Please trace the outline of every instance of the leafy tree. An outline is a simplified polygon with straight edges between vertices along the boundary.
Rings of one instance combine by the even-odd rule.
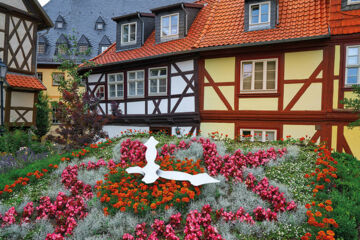
[[[107,137],[107,134],[103,130],[103,126],[106,121],[103,117],[98,114],[97,111],[99,100],[84,92],[81,87],[82,80],[88,77],[91,72],[79,73],[79,56],[86,55],[86,53],[80,53],[77,44],[76,36],[69,36],[68,38],[70,42],[68,46],[60,46],[66,54],[64,55],[58,55],[58,59],[61,63],[59,69],[63,72],[65,77],[60,77],[58,89],[61,95],[55,114],[56,118],[60,123],[59,127],[55,130],[56,134],[49,137],[54,141],[65,146],[66,149],[79,148],[87,144],[93,143],[101,138]],[[88,65],[92,63],[86,61],[81,61],[84,66]]]
[[[51,123],[50,125],[50,120],[49,115],[51,111],[48,96],[42,92],[40,92],[38,96],[38,100],[36,104],[37,109],[36,116],[36,128],[34,132],[38,137],[40,139],[47,134],[50,129]]]
[[[360,126],[360,85],[353,85],[353,91],[356,96],[355,98],[345,98],[342,102],[346,108],[352,109],[354,112],[359,114],[359,118],[355,121],[349,124],[350,127]]]

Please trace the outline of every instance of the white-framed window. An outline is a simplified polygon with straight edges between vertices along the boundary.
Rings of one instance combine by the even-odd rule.
[[[149,95],[166,95],[167,93],[167,68],[165,67],[161,67],[163,68],[153,68],[149,69]]]
[[[249,139],[251,141],[263,142],[274,141],[277,139],[277,130],[273,130],[257,129],[241,129],[240,132],[241,136],[241,140]]]
[[[144,95],[144,70],[140,70],[138,71],[129,71],[127,75],[128,97],[143,97]]]
[[[51,118],[52,124],[56,125],[60,124],[60,121],[56,118],[56,114],[58,110],[58,108],[56,104],[53,104],[52,107]]]
[[[360,0],[348,0],[347,3],[348,5],[355,4],[360,4]]]
[[[162,38],[171,37],[177,36],[179,33],[179,13],[177,13],[173,14],[164,16],[161,17],[161,36]]]
[[[42,82],[43,80],[43,73],[41,72],[37,72],[36,75],[38,79]]]
[[[104,100],[105,98],[105,86],[98,86],[96,90],[94,96],[95,94],[95,97],[101,100]]]
[[[122,73],[117,73],[115,74],[109,74],[108,77],[108,98],[111,99],[123,99],[124,97],[124,74]]]
[[[131,23],[129,23],[123,24],[121,26],[121,45],[127,45],[136,43],[136,38],[137,38],[136,34],[137,30],[137,23],[135,22]]]
[[[241,92],[265,92],[263,91],[270,92],[276,92],[278,83],[278,63],[277,59],[264,59],[258,60],[241,61]]]
[[[349,85],[360,84],[360,45],[356,46],[348,46],[346,50],[346,62],[345,85]]]
[[[252,25],[260,25],[269,24],[270,22],[271,3],[269,2],[261,2],[263,3],[250,4],[249,7],[249,24]]]

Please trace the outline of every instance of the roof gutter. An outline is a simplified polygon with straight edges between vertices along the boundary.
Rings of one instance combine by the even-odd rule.
[[[97,65],[98,66],[80,68],[79,71],[84,71],[92,69],[98,69],[98,68],[114,66],[124,64],[132,63],[140,61],[151,60],[160,58],[186,54],[193,53],[199,53],[209,51],[223,50],[227,49],[240,48],[257,46],[266,45],[270,45],[282,43],[288,43],[302,41],[322,39],[329,38],[331,34],[324,34],[326,35],[322,35],[309,37],[296,38],[292,39],[278,40],[263,42],[256,42],[241,44],[230,45],[216,46],[200,48],[178,52],[175,52],[146,57],[133,59],[105,64]]]

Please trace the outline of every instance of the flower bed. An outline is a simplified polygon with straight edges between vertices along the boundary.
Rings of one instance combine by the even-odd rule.
[[[221,156],[217,150],[217,144],[207,139],[201,138],[188,141],[181,141],[177,144],[163,145],[156,160],[163,170],[173,170],[196,174],[206,172],[222,180],[220,185],[215,184],[202,187],[193,187],[187,182],[176,182],[163,179],[158,179],[153,185],[147,185],[141,182],[141,175],[129,175],[124,170],[130,166],[142,166],[146,164],[144,155],[146,148],[140,141],[128,139],[121,144],[121,155],[119,159],[111,160],[106,162],[101,159],[96,162],[90,162],[67,165],[61,173],[61,183],[70,193],[60,192],[54,201],[47,196],[42,197],[37,201],[27,203],[18,213],[13,206],[0,217],[0,223],[4,230],[16,225],[21,226],[25,223],[30,224],[42,219],[48,219],[55,229],[47,235],[46,239],[61,239],[78,234],[78,225],[82,226],[90,214],[93,219],[92,207],[88,205],[97,198],[104,216],[97,222],[108,221],[121,215],[130,221],[143,218],[148,220],[136,224],[131,232],[129,228],[121,234],[121,239],[227,239],[226,234],[218,229],[222,226],[241,226],[245,224],[254,228],[265,223],[275,226],[280,221],[283,225],[287,217],[297,213],[301,207],[293,201],[288,199],[284,192],[266,177],[255,173],[257,169],[261,169],[286,157],[288,153],[286,148],[277,149],[270,147],[266,150],[259,150],[247,153],[237,150],[233,154]],[[257,204],[251,207],[235,203],[225,205],[226,197],[234,197],[233,191],[237,191],[243,186],[249,197],[258,197]],[[103,168],[108,170],[103,180],[98,181],[94,187],[80,180],[79,173],[86,171],[98,171]],[[176,156],[179,151],[189,151],[196,145],[201,146],[203,159],[194,161],[190,158],[178,159]],[[94,149],[104,147],[104,145],[93,145],[83,150],[61,157],[63,164],[70,162],[72,158],[80,158],[85,156]],[[311,205],[311,211],[321,207],[322,217],[331,212],[331,202],[327,201],[322,205],[318,203]],[[332,234],[330,225],[335,227],[330,217],[326,216],[325,221],[328,225],[324,232],[326,239]],[[105,228],[98,234],[106,234],[105,239],[119,239],[119,233],[115,236],[113,232]],[[220,191],[225,191],[217,201],[218,190],[208,191],[218,187]],[[202,203],[202,199],[210,199],[212,194],[214,199],[206,203]],[[168,218],[159,217],[168,212],[171,213]],[[319,214],[314,210],[314,219],[320,218]],[[328,172],[321,170],[322,175],[328,176]],[[325,157],[318,164],[325,164]],[[302,237],[309,238],[310,232]],[[59,166],[52,165],[52,171]],[[30,176],[36,178],[39,172]],[[160,216],[156,219],[148,215]],[[317,177],[321,172],[316,170]],[[316,187],[317,191],[323,187]],[[323,236],[321,231],[318,236]],[[112,224],[103,224],[108,226]]]

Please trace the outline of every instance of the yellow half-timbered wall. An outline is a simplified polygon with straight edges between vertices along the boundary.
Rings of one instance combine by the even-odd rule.
[[[351,153],[360,159],[360,127],[350,129],[346,126],[354,119],[354,114],[343,109],[340,99],[354,97],[352,91],[344,91],[343,79],[344,51],[345,47],[339,44],[330,43],[321,47],[311,47],[300,50],[279,50],[275,53],[267,53],[259,56],[239,53],[229,57],[213,58],[204,57],[203,62],[200,66],[200,94],[201,130],[204,135],[217,131],[230,136],[239,137],[242,129],[273,130],[277,132],[277,139],[289,136],[296,138],[306,137],[319,143],[326,141],[335,151]],[[272,92],[260,91],[248,92],[244,94],[240,91],[241,77],[241,61],[256,59],[265,59],[270,58],[277,58],[278,67],[277,72],[277,90]]]

